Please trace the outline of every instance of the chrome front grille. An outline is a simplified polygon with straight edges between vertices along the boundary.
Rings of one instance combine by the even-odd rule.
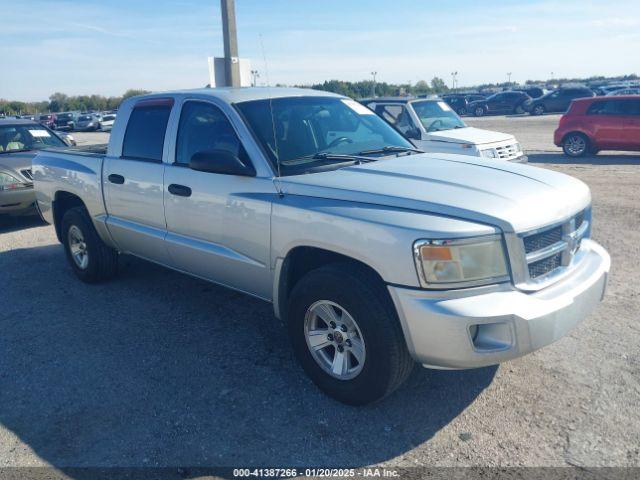
[[[563,232],[562,225],[550,229],[530,235],[523,238],[525,249],[525,253],[527,254],[541,250],[554,244],[561,241]]]
[[[504,146],[496,147],[495,149],[499,159],[508,160],[515,158],[517,156],[518,152],[517,144],[513,144]]]
[[[33,180],[32,170],[30,169],[23,169],[25,170],[21,170],[21,174],[26,178],[30,180]]]
[[[583,240],[589,234],[588,208],[573,216],[563,223],[523,234],[522,241],[529,280],[534,282],[538,282],[554,274],[562,268],[570,265]]]

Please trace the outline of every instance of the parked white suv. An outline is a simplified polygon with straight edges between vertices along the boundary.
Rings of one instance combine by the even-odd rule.
[[[470,127],[466,124],[448,104],[440,99],[428,99],[405,97],[365,99],[361,102],[397,129],[418,148],[428,153],[452,153],[519,162],[526,162],[527,158],[517,140],[513,135]]]

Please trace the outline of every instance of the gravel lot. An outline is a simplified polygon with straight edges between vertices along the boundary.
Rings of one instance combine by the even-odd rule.
[[[640,155],[600,155],[572,164],[550,142],[558,116],[522,117],[468,119],[471,125],[515,133],[530,154],[530,163],[574,175],[591,185],[594,200],[595,236],[614,258],[608,293],[601,307],[566,338],[532,355],[495,367],[459,372],[433,371],[416,368],[408,384],[381,404],[360,409],[343,406],[321,395],[295,363],[285,332],[265,303],[135,259],[126,259],[119,280],[91,287],[76,281],[51,228],[34,219],[14,220],[0,228],[0,267],[4,280],[0,296],[0,466],[52,465],[62,470],[72,466],[341,466],[514,466],[640,466],[640,325],[638,321],[640,273],[637,264],[640,257]],[[105,142],[107,134],[75,134],[80,142]]]

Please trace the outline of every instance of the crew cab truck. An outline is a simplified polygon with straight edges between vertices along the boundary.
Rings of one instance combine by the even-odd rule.
[[[416,362],[429,367],[449,369],[484,367],[521,356],[558,340],[595,308],[603,296],[610,262],[607,252],[590,238],[592,221],[590,191],[584,183],[563,174],[519,164],[460,155],[420,153],[394,129],[364,106],[343,96],[304,89],[272,88],[246,88],[185,91],[134,97],[122,102],[107,149],[82,150],[69,149],[40,151],[32,165],[38,203],[45,219],[53,224],[73,270],[85,282],[101,282],[116,275],[119,253],[130,254],[246,293],[273,303],[275,316],[286,323],[295,354],[311,379],[326,393],[343,402],[358,405],[380,400],[401,385]]]

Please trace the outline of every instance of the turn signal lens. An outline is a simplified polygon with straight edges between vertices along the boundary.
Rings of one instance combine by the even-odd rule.
[[[440,260],[447,261],[452,260],[452,253],[450,248],[445,246],[424,245],[420,247],[420,254],[422,259],[425,260],[436,261]]]

